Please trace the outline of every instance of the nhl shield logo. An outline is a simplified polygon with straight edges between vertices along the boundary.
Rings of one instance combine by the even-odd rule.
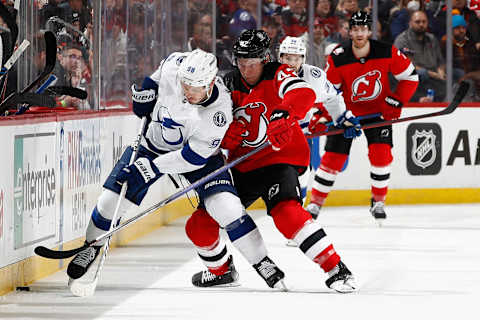
[[[413,123],[408,126],[407,131],[407,170],[412,175],[435,175],[439,173],[441,169],[442,147],[442,134],[440,126],[436,123]]]
[[[428,167],[434,163],[436,158],[436,152],[435,143],[436,137],[432,130],[427,131],[425,130],[420,131],[416,130],[412,138],[412,147],[411,154],[413,162],[418,166],[424,169]]]

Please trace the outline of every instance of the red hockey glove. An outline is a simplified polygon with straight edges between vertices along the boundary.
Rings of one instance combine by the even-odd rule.
[[[270,122],[267,129],[267,134],[272,145],[273,150],[278,151],[282,148],[289,143],[293,135],[293,129],[291,121],[289,121],[289,113],[285,110],[280,110],[278,109],[273,111],[270,117]]]
[[[402,103],[402,102],[395,98],[391,96],[387,96],[385,99],[385,103],[382,107],[382,114],[384,119],[386,120],[390,120],[397,119],[400,117],[403,104]]]
[[[324,116],[324,112],[321,110],[319,110],[315,112],[310,120],[308,125],[308,129],[311,134],[315,134],[315,133],[327,131],[327,128],[326,123],[330,120],[328,120],[327,116]]]
[[[234,120],[230,125],[225,134],[221,143],[221,148],[226,149],[231,151],[232,150],[236,149],[242,142],[243,138],[241,135],[246,132],[246,124],[242,121],[238,120]]]

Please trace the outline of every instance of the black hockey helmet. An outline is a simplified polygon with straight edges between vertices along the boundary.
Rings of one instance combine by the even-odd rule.
[[[372,20],[370,14],[364,11],[358,11],[354,13],[353,13],[349,21],[349,26],[351,29],[353,25],[354,26],[366,25],[371,29]]]
[[[234,58],[259,58],[266,59],[269,55],[270,39],[265,31],[252,29],[247,29],[238,37],[233,46],[233,50]]]

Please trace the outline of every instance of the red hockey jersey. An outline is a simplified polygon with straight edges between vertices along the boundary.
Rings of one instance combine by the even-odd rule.
[[[414,93],[418,84],[418,76],[415,71],[415,67],[408,58],[395,47],[395,46],[374,40],[370,40],[370,53],[364,58],[357,59],[353,53],[351,45],[344,47],[340,46],[334,49],[327,62],[325,69],[327,77],[336,88],[342,90],[347,109],[352,111],[356,116],[381,112],[382,105],[385,105],[385,96],[391,96],[399,100],[404,104],[408,102]],[[391,92],[388,75],[389,71],[399,82],[395,92]]]
[[[254,86],[249,86],[242,78],[238,68],[225,76],[225,83],[231,92],[233,103],[233,114],[235,119],[240,119],[247,124],[247,131],[244,136],[241,146],[230,152],[229,158],[234,159],[247,153],[259,146],[267,140],[267,129],[272,111],[278,109],[288,110],[293,121],[303,119],[315,100],[315,93],[308,83],[298,77],[294,71],[286,65],[270,62],[265,65],[261,80]],[[300,166],[309,166],[309,148],[307,142],[297,121],[294,122],[292,141],[279,151],[275,151],[270,147],[248,158],[236,166],[239,171],[245,172],[270,165],[282,163]]]

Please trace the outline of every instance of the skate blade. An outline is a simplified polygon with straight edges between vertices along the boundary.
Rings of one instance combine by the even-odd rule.
[[[273,288],[278,290],[281,291],[287,292],[288,290],[288,288],[285,283],[284,280],[280,280],[276,283],[275,283]]]
[[[299,245],[293,240],[288,240],[286,244],[286,246],[291,247],[296,247]]]
[[[339,293],[352,293],[358,291],[358,287],[355,282],[354,279],[350,278],[352,279],[347,279],[343,281],[341,280],[335,282],[331,284],[330,288],[334,290]]]
[[[69,288],[71,292],[74,296],[81,297],[87,297],[92,296],[94,295],[98,280],[98,278],[91,282],[82,282],[78,279],[74,280],[76,279],[69,278],[68,285]]]
[[[210,287],[213,288],[217,288],[221,287],[219,288],[226,287],[238,287],[242,285],[238,282],[231,282],[233,283],[223,284]]]
[[[385,221],[385,219],[383,218],[379,219],[375,219],[375,220],[377,224],[377,226],[381,228],[383,225]]]
[[[237,281],[234,281],[234,282],[223,284],[214,285],[210,286],[198,286],[194,284],[193,285],[194,287],[202,289],[206,289],[223,288],[236,287],[241,286],[241,283]]]

